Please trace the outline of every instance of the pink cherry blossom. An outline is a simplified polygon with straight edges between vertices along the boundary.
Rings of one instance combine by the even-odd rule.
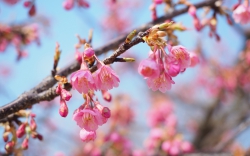
[[[139,74],[146,78],[154,78],[158,77],[160,73],[159,68],[159,67],[156,62],[155,60],[148,58],[150,59],[146,59],[140,62],[138,69]]]
[[[62,99],[63,99],[67,101],[69,101],[72,96],[72,94],[68,91],[64,89],[61,90],[61,95]]]
[[[197,18],[196,13],[196,7],[192,5],[191,5],[188,10],[188,12],[191,16],[195,18],[196,16]]]
[[[20,125],[16,132],[17,137],[20,138],[24,136],[25,132],[26,123],[24,123]]]
[[[177,76],[180,72],[180,63],[173,57],[167,55],[167,56],[164,62],[164,68],[168,74],[172,77],[173,77]]]
[[[63,3],[63,7],[67,10],[71,10],[74,6],[74,0],[65,0]]]
[[[73,115],[73,119],[77,122],[77,125],[81,127],[82,128],[83,128],[88,131],[94,131],[99,127],[97,126],[103,124],[102,117],[99,111],[90,109],[83,109],[77,112]]]
[[[92,141],[90,140],[95,140],[96,138],[96,131],[87,131],[84,129],[83,128],[80,132],[80,139],[85,142]]]
[[[185,71],[185,70],[190,64],[190,56],[188,50],[184,47],[180,45],[176,46],[172,46],[174,47],[169,46],[168,48],[170,52],[170,56],[173,57],[179,62],[180,66],[180,70],[181,72]]]
[[[73,73],[72,72],[71,79],[72,88],[77,90],[80,93],[85,93],[85,94],[89,92],[87,91],[94,90],[95,90],[95,84],[94,80],[90,71],[86,69],[84,70],[85,69],[81,69],[77,71]]]
[[[190,63],[190,67],[193,67],[197,65],[200,61],[198,56],[194,53],[190,53],[190,57],[191,61]]]
[[[154,0],[154,3],[157,4],[162,4],[163,2],[163,0]]]
[[[94,56],[95,52],[91,47],[90,48],[86,48],[84,52],[83,53],[84,57],[85,57],[89,58]]]
[[[93,73],[93,75],[95,83],[97,89],[102,90],[108,90],[114,88],[112,87],[117,87],[119,86],[119,82],[120,82],[119,78],[116,74],[109,66],[105,65],[101,65],[101,66],[98,70]]]
[[[152,89],[154,91],[159,90],[164,93],[168,90],[171,89],[171,84],[174,84],[174,82],[171,77],[167,74],[166,73],[162,73],[159,77],[155,78],[149,78],[147,79],[147,83],[148,87]]]
[[[60,98],[60,104],[59,113],[62,117],[66,117],[68,114],[68,108],[64,99]]]
[[[29,143],[29,142],[28,138],[25,138],[22,143],[21,147],[23,148],[21,149],[28,149]]]
[[[233,12],[233,17],[236,23],[246,24],[250,22],[250,7],[245,6],[245,5],[242,4],[238,6]]]
[[[111,102],[112,98],[112,95],[107,91],[102,90],[101,92],[102,92],[103,99],[107,101],[107,102]]]

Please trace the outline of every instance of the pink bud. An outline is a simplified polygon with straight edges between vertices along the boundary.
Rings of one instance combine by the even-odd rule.
[[[33,4],[30,9],[28,13],[29,13],[29,16],[34,16],[36,13],[36,8],[34,4]]]
[[[154,3],[157,4],[162,4],[163,2],[163,0],[154,0]]]
[[[151,16],[153,20],[156,20],[157,18],[156,5],[154,4],[153,3],[150,7],[151,12]]]
[[[61,95],[62,99],[63,99],[67,101],[69,101],[72,96],[72,94],[68,91],[64,89],[61,90]]]
[[[195,66],[200,62],[198,56],[194,53],[190,53],[190,58],[191,60],[190,67],[194,67]]]
[[[36,116],[36,114],[32,113],[29,115],[33,118],[37,117]]]
[[[84,54],[84,57],[90,58],[94,56],[95,52],[91,47],[90,48],[86,48],[83,54]]]
[[[22,4],[24,4],[24,7],[28,8],[29,7],[33,4],[32,3],[31,1],[26,1]]]
[[[28,148],[29,143],[28,140],[29,142],[28,138],[25,138],[23,141],[21,146],[23,150],[29,149]]]
[[[233,25],[233,22],[231,18],[228,14],[226,14],[227,22],[229,25]]]
[[[59,113],[62,117],[66,117],[68,114],[68,108],[64,99],[61,98],[60,100],[60,104]]]
[[[198,18],[194,18],[194,21],[193,22],[195,27],[197,31],[200,31],[202,27]]]
[[[96,131],[87,131],[84,129],[83,128],[80,132],[80,139],[85,142],[92,141],[90,140],[95,140],[96,136]]]
[[[111,95],[108,91],[103,91],[102,89],[102,93],[103,99],[109,102],[112,100],[112,96]]]
[[[37,134],[37,138],[41,141],[43,140],[43,136],[41,134]]]
[[[3,134],[3,138],[4,142],[6,142],[10,139],[9,138],[8,136],[10,132],[4,132]]]
[[[104,107],[102,110],[102,116],[106,118],[110,118],[111,114],[111,112],[109,108],[108,107]]]
[[[79,64],[83,63],[82,62],[82,54],[77,50],[76,49],[75,57]]]
[[[196,16],[196,7],[192,5],[189,7],[189,8],[188,12],[191,16],[195,18]]]
[[[14,149],[15,145],[15,142],[13,141],[9,141],[11,142],[7,142],[5,146],[5,149],[7,153],[12,153]]]
[[[35,118],[31,118],[30,123],[30,127],[32,131],[35,131],[37,127],[37,125],[34,119]]]
[[[62,87],[60,83],[56,88],[56,93],[60,95],[61,93]]]
[[[193,151],[193,147],[192,144],[186,141],[185,141],[181,143],[181,148],[184,153],[189,153]]]
[[[82,7],[88,8],[89,6],[89,4],[84,0],[78,0],[78,5]]]
[[[71,10],[74,6],[74,0],[67,0],[63,2],[63,7],[67,10]]]
[[[22,123],[24,124],[21,124],[16,132],[17,137],[20,138],[25,134],[26,123]]]

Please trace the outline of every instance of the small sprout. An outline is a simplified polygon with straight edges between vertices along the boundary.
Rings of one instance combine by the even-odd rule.
[[[130,33],[129,34],[126,39],[125,42],[126,43],[130,43],[135,36],[136,34],[136,30],[134,30]]]

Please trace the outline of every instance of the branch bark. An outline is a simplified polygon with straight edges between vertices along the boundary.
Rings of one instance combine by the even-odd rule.
[[[1,107],[0,108],[0,119],[6,118],[7,116],[20,110],[28,108],[34,104],[35,104],[41,101],[49,101],[53,99],[57,96],[55,92],[55,87],[52,87],[58,82],[52,76],[48,76],[44,79],[36,86],[29,91],[22,94],[15,100]],[[185,13],[188,11],[188,7],[178,10],[176,10],[169,14],[160,17],[154,21],[148,23],[140,27],[136,28],[137,32],[141,32],[145,31],[154,25],[158,23],[161,23],[168,19],[171,19],[177,16]],[[112,40],[105,45],[99,48],[95,49],[96,55],[100,55],[110,50],[117,48],[120,44],[124,42],[128,34],[124,34],[119,37]],[[123,44],[109,57],[104,60],[104,63],[107,64],[113,63],[116,57],[120,55],[133,46],[143,41],[143,40],[138,37],[130,43],[128,44]],[[66,76],[79,69],[81,67],[80,66],[77,61],[74,61],[59,71],[58,70],[58,75]],[[214,7],[217,0],[207,0],[196,4],[195,5],[197,9],[202,7],[209,6]],[[95,70],[96,67],[92,67],[94,68],[90,70]]]

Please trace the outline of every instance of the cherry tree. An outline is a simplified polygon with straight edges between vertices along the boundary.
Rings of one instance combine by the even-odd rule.
[[[214,154],[223,155],[249,155],[248,130],[249,125],[250,57],[250,36],[248,24],[250,20],[250,11],[249,0],[208,0],[204,1],[178,0],[104,0],[100,1],[80,0],[66,0],[59,2],[54,2],[34,0],[0,0],[0,57],[4,56],[0,63],[0,93],[1,101],[0,114],[1,131],[3,138],[1,142],[1,155],[53,155],[57,156],[72,155],[114,156],[119,155],[125,156],[192,155]],[[45,48],[48,42],[46,39],[52,30],[57,30],[60,34],[54,36],[53,48],[49,46],[50,53],[39,54],[34,51]],[[76,16],[80,16],[83,22],[82,27],[87,28],[76,34],[67,35],[63,28],[71,33],[76,25],[81,27],[78,21],[70,20]],[[20,15],[6,22],[1,17],[7,17],[4,13],[17,13],[20,11],[25,12],[25,19]],[[20,88],[19,96],[12,95],[9,79],[16,84],[13,89]],[[17,71],[19,65],[33,58],[37,61],[25,66]],[[52,9],[54,17],[41,10],[45,5]],[[61,20],[70,26],[56,24],[56,20]],[[14,57],[14,61],[8,61],[4,59]],[[31,89],[23,90],[22,88],[30,85]],[[57,29],[52,29],[54,23]],[[31,72],[31,66],[36,70]],[[42,65],[39,67],[39,58]],[[39,73],[43,70],[45,75]],[[64,34],[64,39],[59,38]],[[19,78],[19,73],[24,79]],[[31,85],[33,81],[37,82]]]

